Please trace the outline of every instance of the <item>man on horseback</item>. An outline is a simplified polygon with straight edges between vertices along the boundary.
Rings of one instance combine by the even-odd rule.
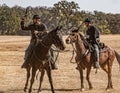
[[[38,36],[42,41],[42,37],[45,33],[46,35],[48,31],[46,25],[41,22],[39,15],[34,15],[33,18],[33,23],[27,26],[24,26],[25,21],[25,17],[22,18],[21,25],[21,29],[24,30],[31,30],[31,34],[32,34],[31,40],[29,45],[25,52],[25,55],[24,60],[25,60],[22,66],[20,67],[23,68],[27,68],[27,67],[29,64],[30,60],[33,50],[33,49],[36,44],[37,39],[36,41],[37,38],[38,40]],[[51,61],[52,69],[57,69],[56,65],[55,64],[54,60],[52,60],[54,56],[53,56],[53,51],[49,51],[52,52],[49,54],[52,54],[51,57],[52,55]]]
[[[94,67],[96,68],[100,68],[99,61],[99,45],[100,33],[98,29],[94,26],[91,24],[91,20],[88,18],[87,17],[84,21],[85,24],[87,28],[85,35],[86,33],[86,40],[92,45],[94,49],[95,61]]]

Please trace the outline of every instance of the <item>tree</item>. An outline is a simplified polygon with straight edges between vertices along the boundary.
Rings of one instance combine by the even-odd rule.
[[[68,30],[69,29],[70,19],[70,18],[74,16],[74,14],[79,10],[77,9],[81,9],[80,8],[77,3],[73,2],[75,1],[69,2],[67,0],[63,0],[61,1],[57,2],[59,3],[54,4],[54,10],[56,14],[57,17],[61,19],[58,19],[62,21],[61,22],[63,21],[63,24],[65,24],[65,26],[67,29]],[[66,22],[64,22],[65,19]],[[62,18],[63,20],[61,20]]]
[[[50,30],[57,26],[57,25],[61,25],[65,28],[63,28],[64,34],[68,34],[68,31],[70,31],[70,28],[75,26],[77,27],[82,23],[85,18],[89,17],[92,21],[100,30],[103,34],[119,34],[120,32],[120,14],[107,14],[102,12],[96,11],[92,12],[81,10],[83,11],[79,11],[80,7],[79,8],[78,4],[73,1],[71,2],[66,1],[68,0],[63,0],[56,3],[55,3],[53,7],[39,7],[41,6],[33,7],[29,6],[26,8],[30,9],[28,11],[28,15],[25,23],[27,24],[25,25],[29,25],[29,23],[31,23],[33,14],[37,14],[40,15],[41,19],[41,21],[47,25],[48,29],[49,30]],[[2,5],[0,5],[0,34],[5,35],[15,35],[18,31],[21,33],[23,34],[24,32],[24,31],[19,31],[20,29],[20,21],[21,17],[25,15],[25,10],[27,9],[19,6],[9,7],[5,4]],[[82,33],[85,29],[84,25],[82,25],[80,29],[80,30]],[[25,33],[24,35],[29,35],[29,31],[28,33]]]

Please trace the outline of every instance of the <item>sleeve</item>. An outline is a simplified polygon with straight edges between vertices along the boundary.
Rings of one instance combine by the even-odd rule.
[[[96,36],[94,37],[99,38],[100,37],[100,33],[99,29],[95,27]]]
[[[43,31],[48,32],[47,26],[44,24],[42,25]]]
[[[96,40],[95,27],[93,26],[90,27],[91,33],[90,37],[91,35],[90,39],[91,37],[91,41],[92,39],[93,41]]]
[[[30,30],[30,26],[24,26],[25,22],[24,24],[24,21],[21,21],[20,25],[21,23],[21,29],[24,30]]]

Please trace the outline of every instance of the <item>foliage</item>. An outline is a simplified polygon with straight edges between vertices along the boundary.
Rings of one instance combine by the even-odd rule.
[[[64,34],[68,34],[70,30],[72,27],[76,27],[80,26],[85,18],[88,17],[92,20],[93,24],[97,26],[100,30],[102,34],[119,34],[120,32],[120,14],[112,14],[108,13],[108,14],[102,12],[96,11],[92,12],[84,11],[80,11],[80,6],[79,8],[78,4],[73,1],[70,2],[66,0],[62,0],[57,3],[55,3],[53,7],[43,7],[37,6],[39,7],[33,7],[29,6],[27,7],[28,11],[27,17],[26,24],[27,25],[32,22],[32,16],[35,14],[39,14],[41,17],[41,21],[46,24],[49,30],[53,29],[54,27],[58,25],[62,25],[63,26]],[[24,16],[25,12],[26,9],[22,7],[19,6],[9,7],[7,5],[3,4],[4,5],[0,5],[0,34],[3,35],[13,35],[17,34],[18,31],[20,31],[20,21],[22,16]],[[84,32],[85,28],[83,24],[80,31]],[[23,33],[23,31],[20,32]]]

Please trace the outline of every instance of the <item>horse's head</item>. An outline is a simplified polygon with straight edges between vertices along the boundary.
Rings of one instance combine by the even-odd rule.
[[[66,43],[68,44],[73,43],[79,40],[80,41],[81,40],[80,35],[78,32],[79,29],[75,29],[73,30],[72,30],[68,37],[66,39]]]
[[[55,46],[61,50],[64,50],[65,49],[65,45],[63,41],[62,34],[60,30],[61,30],[62,26],[58,26],[53,30],[51,31],[52,35],[51,33],[52,37],[51,35],[52,41],[52,42]]]

